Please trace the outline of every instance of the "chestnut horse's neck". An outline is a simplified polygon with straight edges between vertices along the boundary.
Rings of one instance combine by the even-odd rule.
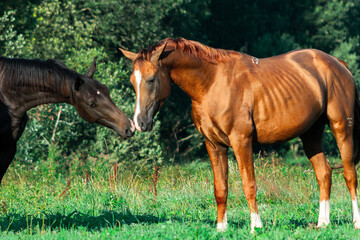
[[[203,95],[213,82],[214,76],[216,69],[216,65],[188,55],[175,51],[167,58],[162,61],[162,66],[166,68],[173,82],[181,88],[185,92],[190,96],[192,100],[196,101],[200,101]]]
[[[0,58],[0,88],[1,92],[0,96],[0,100],[9,107],[9,111],[14,118],[22,118],[29,109],[42,104],[51,103],[71,103],[71,92],[70,81],[75,73],[56,61],[47,61],[45,62],[37,60],[14,59]]]
[[[216,79],[216,75],[219,69],[232,65],[237,61],[241,61],[248,56],[246,54],[236,53],[230,50],[228,55],[237,56],[232,59],[216,60],[215,59],[211,60],[192,55],[184,52],[180,50],[176,50],[161,62],[162,66],[166,68],[173,82],[177,85],[190,96],[193,101],[201,101],[202,97],[204,96]]]

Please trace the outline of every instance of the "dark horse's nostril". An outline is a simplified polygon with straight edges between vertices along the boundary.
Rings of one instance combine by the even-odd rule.
[[[134,134],[133,130],[132,132],[130,128],[127,128],[125,131],[126,137],[128,137],[128,138],[133,136]]]

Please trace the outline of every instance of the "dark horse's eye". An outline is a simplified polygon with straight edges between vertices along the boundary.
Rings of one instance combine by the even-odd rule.
[[[147,83],[154,83],[155,78],[153,77],[149,79],[148,78]]]
[[[90,106],[92,108],[96,107],[96,104],[95,103],[91,103]]]

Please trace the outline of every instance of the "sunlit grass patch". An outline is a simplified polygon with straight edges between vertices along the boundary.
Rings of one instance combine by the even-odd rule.
[[[240,174],[235,160],[230,158],[229,165],[228,231],[221,233],[216,232],[216,203],[213,192],[213,176],[210,161],[196,161],[181,165],[177,164],[161,165],[154,169],[154,165],[145,167],[122,164],[115,165],[105,157],[97,159],[85,167],[81,161],[74,157],[71,169],[59,173],[56,167],[52,170],[47,162],[38,163],[37,169],[15,164],[9,168],[0,191],[0,216],[1,238],[32,237],[36,239],[80,238],[85,239],[113,238],[146,239],[243,239],[256,237],[260,239],[311,239],[318,238],[333,239],[347,232],[342,239],[353,239],[359,233],[353,229],[350,197],[341,174],[333,174],[333,182],[331,204],[331,226],[325,229],[316,229],[318,214],[319,190],[311,165],[307,162],[293,164],[281,159],[264,158],[256,160],[256,171],[258,191],[257,197],[264,228],[257,231],[255,235],[250,235],[250,216],[247,202],[243,194]]]

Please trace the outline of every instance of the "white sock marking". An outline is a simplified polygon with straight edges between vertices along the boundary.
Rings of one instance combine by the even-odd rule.
[[[353,220],[355,229],[360,229],[360,216],[358,204],[357,197],[354,198],[356,199],[352,201],[353,215]]]
[[[254,229],[255,227],[258,228],[262,228],[262,224],[260,216],[258,213],[251,213],[251,233],[254,233]]]
[[[134,75],[135,75],[137,89],[136,104],[135,112],[134,117],[135,126],[138,131],[142,131],[137,120],[137,118],[140,113],[140,86],[142,78],[141,73],[139,70],[136,70]]]
[[[219,232],[223,232],[224,231],[227,229],[227,212],[226,210],[223,220],[223,222],[219,223],[217,223],[217,229]]]
[[[330,224],[330,201],[328,200],[324,200],[320,202],[319,207],[319,215],[317,227],[319,227],[326,226]]]

